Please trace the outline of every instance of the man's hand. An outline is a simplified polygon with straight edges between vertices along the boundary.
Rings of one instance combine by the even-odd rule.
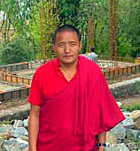
[[[98,148],[98,151],[105,151],[105,147],[102,146]]]
[[[100,143],[104,144],[106,141],[106,132],[99,134],[98,137],[98,143]],[[98,151],[105,151],[105,146],[98,146]]]

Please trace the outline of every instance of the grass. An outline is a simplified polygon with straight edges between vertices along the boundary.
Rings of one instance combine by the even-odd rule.
[[[130,106],[130,104],[125,106],[123,106],[123,108],[126,112],[127,111],[131,112],[135,110],[140,110],[140,104],[134,103],[133,102]]]
[[[11,121],[7,121],[3,120],[5,121],[0,122],[0,126],[4,125],[11,124]]]

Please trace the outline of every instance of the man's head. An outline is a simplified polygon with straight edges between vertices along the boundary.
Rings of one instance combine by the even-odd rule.
[[[64,66],[71,65],[75,64],[77,61],[78,55],[81,49],[81,36],[79,32],[74,26],[68,25],[64,25],[60,27],[55,31],[53,38],[53,44],[54,50],[56,53],[59,60],[61,64],[62,65]]]
[[[91,52],[95,52],[95,47],[91,47]]]
[[[76,32],[77,36],[80,42],[81,40],[81,35],[77,28],[71,25],[64,25],[62,26],[61,26],[57,29],[56,30],[53,35],[53,44],[55,44],[56,39],[56,35],[61,32],[68,31]]]

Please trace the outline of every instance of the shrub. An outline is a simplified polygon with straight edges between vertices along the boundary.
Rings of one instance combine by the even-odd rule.
[[[132,111],[136,110],[140,110],[140,104],[134,103],[133,104],[124,106],[123,107],[124,110],[132,112]]]
[[[4,45],[1,48],[1,59],[2,63],[6,64],[15,63],[27,61],[30,61],[33,55],[33,54],[29,46],[25,43],[21,42],[21,40],[19,39],[15,39],[15,40],[9,43],[2,44]]]

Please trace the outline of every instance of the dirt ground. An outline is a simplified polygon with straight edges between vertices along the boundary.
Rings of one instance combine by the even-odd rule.
[[[27,99],[26,97],[25,99],[13,100],[11,100],[3,102],[0,103],[0,110],[4,110],[8,109],[12,107],[17,107],[23,105],[28,104]],[[140,94],[133,96],[129,96],[118,99],[116,101],[122,102],[123,106],[127,106],[130,105],[131,106],[133,104],[139,104],[140,106]]]
[[[131,106],[132,104],[136,104],[140,105],[140,94],[132,96],[127,96],[127,97],[116,100],[122,102],[123,106]]]
[[[27,103],[27,98],[24,99],[12,100],[1,102],[0,103],[0,110],[4,110],[8,109],[12,107],[16,107],[27,104],[28,102]]]

